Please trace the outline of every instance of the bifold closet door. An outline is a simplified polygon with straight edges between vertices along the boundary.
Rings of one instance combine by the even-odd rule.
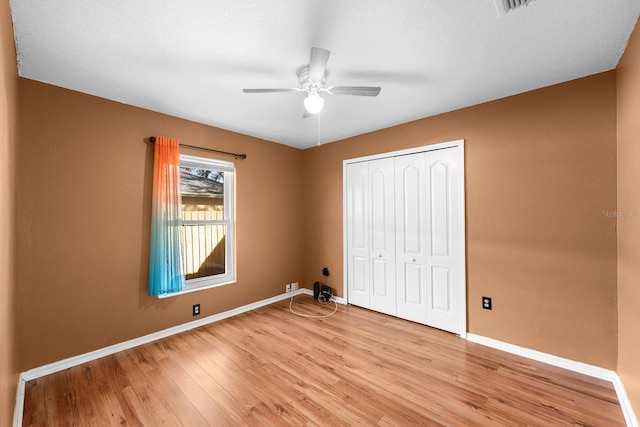
[[[462,295],[461,288],[464,284],[459,264],[463,248],[459,243],[462,217],[460,182],[461,174],[459,157],[462,153],[458,147],[396,157],[395,161],[397,292],[397,315],[402,318],[425,324],[455,333],[462,333]]]
[[[397,316],[409,320],[426,324],[428,312],[427,291],[427,263],[425,203],[427,199],[426,190],[426,178],[425,173],[426,165],[425,152],[409,155],[395,157],[396,259]]]
[[[347,219],[347,268],[349,303],[392,315],[396,315],[395,255],[394,166],[393,158],[350,164],[347,169],[347,209],[349,213]]]
[[[426,152],[426,231],[427,269],[426,273],[427,291],[427,324],[434,327],[459,334],[464,332],[465,326],[463,322],[465,305],[463,301],[465,281],[464,272],[464,243],[462,178],[463,152],[461,146]]]
[[[349,164],[346,171],[347,176],[346,195],[347,210],[348,214],[346,223],[347,231],[347,265],[348,303],[367,308],[370,307],[369,249],[370,229],[370,202],[368,162],[361,162]]]
[[[463,175],[463,148],[459,146],[348,164],[346,169],[347,289],[349,303],[460,334],[465,330],[464,319],[464,226],[462,179]]]
[[[391,315],[396,315],[396,279],[395,275],[396,259],[395,255],[396,239],[394,203],[394,158],[385,158],[369,162],[370,213],[371,223],[370,231],[371,293],[370,308],[377,311]]]

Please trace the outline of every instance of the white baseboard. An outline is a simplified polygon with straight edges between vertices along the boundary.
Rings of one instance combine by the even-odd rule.
[[[342,305],[346,305],[347,303],[345,299],[341,297],[333,296],[333,300],[337,302],[337,303]]]
[[[614,371],[556,356],[489,338],[470,333],[468,333],[466,339],[472,342],[490,347],[541,362],[611,382],[615,390],[628,427],[640,427],[623,384],[616,372]]]
[[[271,304],[301,294],[313,295],[313,291],[302,288],[290,293],[283,294],[210,316],[163,330],[137,338],[90,352],[38,367],[21,373],[18,381],[13,424],[14,427],[21,427],[23,416],[25,383],[32,380],[119,352],[123,351],[186,331],[206,325]]]
[[[332,298],[336,303],[344,305],[346,304],[346,300],[344,298],[340,297],[338,297],[334,295]],[[308,295],[313,296],[313,290],[304,288],[299,289],[299,292]]]
[[[17,387],[16,392],[16,402],[14,412],[13,423],[13,427],[21,427],[22,425],[24,404],[25,382],[21,374],[18,379]]]
[[[616,373],[616,378],[612,382],[615,389],[628,426],[631,427],[639,427],[640,425],[637,417],[633,409],[631,402],[624,386],[619,376]]]

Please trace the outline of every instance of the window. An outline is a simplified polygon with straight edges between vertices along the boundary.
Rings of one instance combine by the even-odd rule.
[[[234,163],[197,157],[180,155],[180,184],[181,188],[183,260],[185,265],[186,285],[185,292],[227,284],[235,282],[234,245]]]

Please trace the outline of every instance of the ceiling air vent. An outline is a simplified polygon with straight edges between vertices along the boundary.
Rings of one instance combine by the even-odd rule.
[[[508,12],[518,8],[518,7],[527,5],[534,0],[495,0],[498,1],[502,1],[504,8],[505,12]]]

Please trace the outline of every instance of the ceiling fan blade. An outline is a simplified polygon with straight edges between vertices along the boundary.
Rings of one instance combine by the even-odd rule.
[[[370,96],[375,97],[381,92],[381,87],[352,86],[335,86],[333,87],[329,87],[327,91],[332,94],[343,95],[366,96]]]
[[[320,48],[312,47],[310,56],[309,71],[309,79],[316,82],[322,80],[325,74],[326,68],[327,63],[330,55],[330,51]]]
[[[292,92],[296,92],[300,91],[300,89],[294,88],[289,89],[283,88],[259,88],[257,89],[243,89],[244,94],[245,93],[278,93],[285,92],[287,93]]]
[[[347,78],[350,80],[374,82],[391,82],[405,84],[423,84],[429,81],[429,74],[422,72],[402,71],[390,70],[386,71],[360,70],[352,70],[341,73],[341,78]]]

